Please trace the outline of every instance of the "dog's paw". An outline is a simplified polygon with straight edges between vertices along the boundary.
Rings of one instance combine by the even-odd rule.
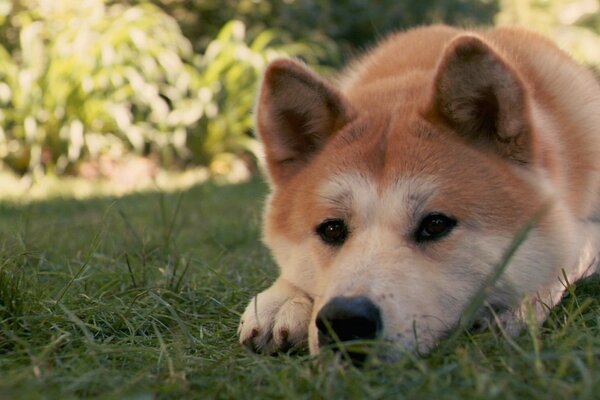
[[[500,313],[496,315],[494,321],[495,325],[502,329],[509,337],[515,337],[519,335],[526,327],[526,323],[522,316],[517,312],[509,310]]]
[[[473,331],[478,332],[486,330],[494,327],[498,328],[510,337],[515,337],[522,333],[530,323],[541,325],[546,319],[551,308],[548,304],[554,305],[556,301],[552,302],[552,298],[548,296],[543,299],[539,293],[534,296],[527,297],[514,307],[497,312],[492,306],[486,304],[486,311],[481,319],[475,321],[474,327]],[[552,292],[548,291],[547,293],[554,294],[554,298],[561,300],[562,292]]]
[[[510,337],[514,337],[519,335],[525,327],[525,323],[519,314],[514,310],[506,310],[497,313],[492,310],[487,313],[481,318],[475,321],[471,329],[471,331],[476,333],[481,332],[495,328],[497,328],[504,332]]]
[[[312,300],[304,293],[288,284],[278,281],[273,286],[254,297],[243,313],[238,330],[239,340],[245,346],[257,352],[270,354],[303,346],[307,343],[308,330],[313,304]]]

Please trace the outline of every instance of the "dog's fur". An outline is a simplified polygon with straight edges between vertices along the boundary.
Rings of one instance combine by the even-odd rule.
[[[272,286],[253,298],[242,317],[239,332],[241,342],[267,354],[307,342],[312,354],[319,353],[319,335],[315,321],[320,310],[335,297],[364,296],[379,308],[383,327],[378,337],[409,350],[429,351],[460,322],[461,315],[475,294],[495,271],[514,239],[527,223],[535,222],[498,280],[487,291],[485,306],[495,311],[492,319],[513,334],[518,332],[528,311],[543,323],[550,308],[559,302],[567,284],[595,272],[600,245],[600,231],[597,224],[600,207],[600,88],[592,73],[574,62],[550,41],[528,31],[512,28],[467,31],[444,26],[431,26],[392,35],[347,69],[335,87],[298,62],[284,59],[273,62],[266,70],[256,109],[256,128],[264,144],[272,193],[268,199],[264,221],[264,241],[272,251],[282,273]],[[456,219],[454,230],[438,240],[417,242],[414,234],[426,214],[439,211]],[[326,244],[315,230],[324,221],[335,218],[348,225],[348,238],[340,245]]]

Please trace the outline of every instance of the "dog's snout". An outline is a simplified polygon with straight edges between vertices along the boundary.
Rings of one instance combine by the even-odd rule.
[[[321,346],[333,343],[338,340],[342,342],[365,339],[375,339],[379,334],[382,329],[382,322],[380,310],[369,298],[361,296],[362,297],[336,297],[326,303],[317,315],[316,322],[319,332],[319,341]]]

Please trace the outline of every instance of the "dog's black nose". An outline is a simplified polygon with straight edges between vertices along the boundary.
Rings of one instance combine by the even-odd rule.
[[[381,314],[378,307],[368,298],[362,296],[360,297],[336,297],[329,301],[319,312],[316,319],[316,324],[319,331],[319,342],[320,346],[331,344],[337,341],[345,342],[354,340],[375,339],[382,330],[382,325]]]

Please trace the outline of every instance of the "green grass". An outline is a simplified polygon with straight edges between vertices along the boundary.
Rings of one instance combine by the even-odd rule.
[[[223,186],[207,183],[178,194],[152,193],[81,201],[56,199],[22,205],[12,202],[0,203],[0,399],[97,397],[142,399],[161,398],[325,398],[486,398],[514,399],[533,398],[598,398],[600,391],[600,281],[597,277],[576,285],[543,327],[532,326],[518,338],[509,339],[496,330],[474,335],[465,334],[422,359],[410,355],[388,366],[371,359],[361,370],[347,365],[336,355],[285,354],[274,357],[253,355],[238,345],[236,332],[239,316],[251,296],[269,285],[277,268],[260,242],[261,203],[267,189],[259,180],[244,184]]]

